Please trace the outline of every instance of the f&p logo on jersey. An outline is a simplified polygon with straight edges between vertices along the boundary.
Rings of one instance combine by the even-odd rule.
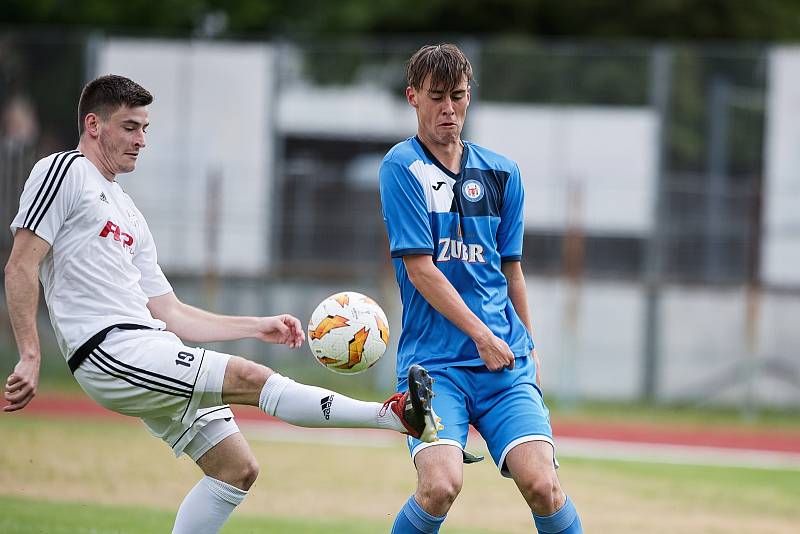
[[[98,236],[104,238],[112,234],[114,240],[121,243],[122,247],[131,254],[133,254],[133,248],[134,240],[133,236],[125,232],[122,232],[118,225],[109,220],[108,220]]]

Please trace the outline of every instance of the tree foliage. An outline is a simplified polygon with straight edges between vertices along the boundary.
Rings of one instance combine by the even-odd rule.
[[[790,41],[800,39],[800,2],[792,0],[650,0],[639,2],[624,0],[337,0],[130,0],[115,2],[104,0],[5,0],[0,14],[0,22],[9,24],[99,27],[104,29],[155,30],[166,33],[189,34],[200,28],[205,15],[211,13],[225,13],[229,34],[238,36],[250,34],[267,35],[346,33],[380,35],[387,33],[487,34],[508,33],[550,37],[566,37],[701,40],[769,40]]]

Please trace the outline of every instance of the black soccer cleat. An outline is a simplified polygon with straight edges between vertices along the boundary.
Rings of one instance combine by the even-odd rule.
[[[477,455],[469,452],[465,450],[462,450],[463,464],[471,464],[480,462],[484,460],[484,455]]]
[[[432,388],[433,380],[424,368],[415,364],[410,367],[408,373],[408,391],[396,394],[386,401],[385,405],[389,405],[392,410],[398,417],[409,435],[424,442],[433,442],[438,440],[438,430],[444,428],[433,410],[431,402],[434,395]]]

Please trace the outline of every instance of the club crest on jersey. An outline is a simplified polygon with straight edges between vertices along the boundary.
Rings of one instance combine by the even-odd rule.
[[[476,244],[467,244],[460,240],[448,238],[441,238],[439,241],[440,248],[437,257],[437,262],[444,262],[452,260],[460,260],[469,263],[486,263],[483,255],[484,251],[482,245]]]
[[[98,236],[104,238],[112,235],[114,240],[121,243],[122,247],[131,254],[133,254],[133,249],[134,239],[132,235],[121,231],[118,225],[108,220]]]
[[[475,202],[479,201],[484,195],[484,189],[483,185],[479,182],[475,180],[468,180],[463,183],[462,188],[462,194],[468,201]]]

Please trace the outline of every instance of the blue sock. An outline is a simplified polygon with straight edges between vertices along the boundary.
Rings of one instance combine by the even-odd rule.
[[[558,511],[551,515],[547,516],[539,516],[533,514],[536,527],[540,534],[582,534],[582,529],[580,520],[577,511],[568,495],[565,504]]]
[[[439,529],[446,516],[434,516],[427,513],[416,501],[413,495],[412,495],[397,515],[391,533],[394,534],[434,534],[439,532]]]

